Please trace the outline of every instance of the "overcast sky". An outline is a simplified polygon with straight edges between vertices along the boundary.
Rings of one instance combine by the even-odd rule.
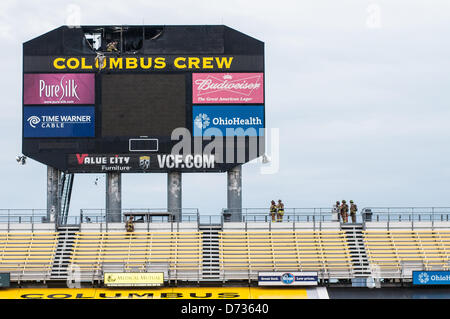
[[[21,167],[14,159],[21,149],[22,43],[76,19],[83,25],[153,24],[158,25],[187,24],[224,24],[265,42],[266,84],[266,123],[268,128],[280,128],[279,169],[275,174],[261,174],[261,166],[250,164],[243,167],[243,207],[266,207],[271,199],[283,199],[287,207],[331,207],[335,200],[354,199],[361,208],[368,206],[449,206],[450,174],[450,2],[446,0],[393,0],[373,1],[357,0],[271,1],[260,0],[150,1],[19,1],[1,0],[0,5],[1,74],[0,165],[0,208],[46,208],[46,166],[31,160]],[[204,215],[218,213],[226,204],[226,174],[183,174],[183,207],[199,207]],[[166,174],[124,174],[122,180],[123,208],[166,207]],[[80,208],[103,208],[105,204],[105,175],[76,175],[73,193],[71,214],[78,214]],[[98,176],[100,180],[97,186],[93,183]]]

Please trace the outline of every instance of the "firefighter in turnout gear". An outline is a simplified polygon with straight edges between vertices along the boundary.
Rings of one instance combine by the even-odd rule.
[[[119,51],[117,47],[118,43],[118,41],[111,41],[113,42],[109,42],[106,47],[107,52],[117,52]]]
[[[334,221],[339,221],[339,223],[341,219],[340,208],[340,202],[338,201],[336,201],[336,203],[333,207],[332,212],[332,216]]]
[[[354,204],[353,200],[350,200],[350,213],[352,221],[352,223],[356,223],[356,218],[357,206],[358,205]]]
[[[348,221],[348,209],[349,211],[348,205],[347,205],[345,200],[342,200],[342,203],[340,209],[342,219],[343,223],[347,223]]]
[[[134,232],[134,225],[133,216],[130,216],[128,220],[126,222],[126,230],[129,234],[130,233]]]
[[[277,211],[277,222],[282,222],[283,217],[284,213],[284,205],[281,200],[278,200]]]
[[[270,213],[272,220],[272,222],[275,222],[275,218],[277,214],[277,207],[274,200],[272,200],[271,203],[270,209]]]

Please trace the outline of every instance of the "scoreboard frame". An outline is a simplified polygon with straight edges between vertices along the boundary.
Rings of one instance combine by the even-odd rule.
[[[23,154],[42,163],[68,173],[102,173],[111,171],[137,173],[162,172],[223,172],[263,155],[265,148],[265,87],[264,64],[264,43],[226,26],[85,26],[74,28],[64,26],[24,43],[23,55],[23,131],[22,150]],[[147,73],[150,77],[154,74],[159,76],[181,74],[185,76],[185,116],[184,127],[190,134],[188,143],[192,153],[172,154],[172,150],[180,141],[169,135],[160,136],[154,135],[102,136],[103,93],[102,84],[103,76]],[[212,155],[204,152],[205,147],[220,138],[220,134],[212,134],[214,138],[207,136],[194,136],[193,106],[217,106],[216,111],[228,105],[236,106],[241,104],[216,102],[193,103],[193,78],[195,74],[222,76],[224,83],[229,83],[229,79],[242,74],[260,74],[259,90],[263,98],[256,103],[243,102],[242,110],[258,104],[263,110],[261,125],[248,127],[258,133],[249,136],[246,129],[242,135],[223,136],[221,146],[214,148]],[[69,98],[64,104],[51,100],[36,104],[28,104],[29,97],[36,98],[24,82],[29,73],[39,76],[47,74],[55,76],[93,74],[95,79],[95,104],[74,104]],[[125,30],[148,30],[159,27],[162,33],[155,39],[145,40],[141,50],[129,52],[117,52],[94,51],[87,40],[86,33],[95,30],[124,30],[120,38],[126,46]],[[38,132],[31,128],[29,111],[42,111],[37,125],[43,125],[45,119],[79,119],[73,116],[69,117],[47,111],[62,108],[78,109],[92,105],[95,109],[93,123],[62,122],[50,125],[62,125],[67,132],[65,136],[30,136],[29,131]],[[140,141],[157,140],[158,150],[130,150],[131,141]],[[95,126],[95,136],[66,136],[89,124]],[[86,159],[93,158],[94,162],[79,162],[80,157]],[[245,87],[242,83],[236,82],[235,87]],[[214,119],[207,123],[212,130]],[[161,159],[172,159],[171,165]],[[249,150],[256,145],[256,153]],[[214,158],[214,166],[209,164]],[[207,165],[201,165],[204,159]]]

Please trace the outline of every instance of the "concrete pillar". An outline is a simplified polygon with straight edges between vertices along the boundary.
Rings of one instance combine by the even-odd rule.
[[[56,222],[57,218],[59,215],[60,206],[59,185],[60,181],[61,173],[58,169],[48,166],[47,167],[47,217],[46,222]]]
[[[115,172],[106,173],[106,222],[122,222],[121,211],[122,206],[121,203],[121,173]]]
[[[174,214],[174,221],[181,221],[182,219],[182,173],[180,172],[169,172],[167,182],[167,205],[168,211]]]
[[[238,165],[227,172],[227,204],[228,212],[231,213],[231,217],[230,221],[238,222],[242,220],[242,165]]]

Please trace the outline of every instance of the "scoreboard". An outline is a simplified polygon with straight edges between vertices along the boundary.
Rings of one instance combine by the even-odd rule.
[[[264,43],[226,26],[92,26],[72,27],[62,26],[23,44],[23,154],[42,163],[70,173],[137,172],[222,172],[263,155],[265,142],[264,65]]]

